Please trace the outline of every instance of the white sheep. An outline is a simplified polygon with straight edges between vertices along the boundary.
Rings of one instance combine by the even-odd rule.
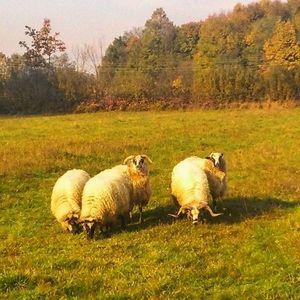
[[[126,164],[128,167],[128,171],[132,182],[133,188],[133,194],[132,198],[134,205],[138,206],[140,215],[139,218],[139,222],[141,223],[144,221],[142,213],[143,207],[147,205],[149,201],[151,194],[151,189],[149,177],[149,170],[147,162],[152,163],[151,159],[146,155],[139,155],[135,156],[131,155],[124,160],[123,164]],[[130,219],[132,219],[132,215],[130,212]]]
[[[58,179],[55,184],[53,188],[51,199],[51,210],[53,214],[64,230],[74,233],[78,231],[79,227],[77,222],[80,214],[82,192],[85,184],[90,178],[89,174],[83,170],[74,169],[68,171],[60,177]]]
[[[148,189],[149,181],[145,178],[144,174],[149,175],[146,160],[150,159],[145,155],[139,155],[137,156],[131,156],[125,159],[123,165],[118,165],[110,169],[104,170],[89,180],[86,184],[83,192],[80,222],[84,223],[84,227],[88,238],[93,238],[96,227],[99,226],[101,231],[106,227],[107,229],[116,222],[119,217],[125,227],[125,218],[129,216],[137,199],[142,199],[139,205],[143,206],[145,202],[149,200],[150,194]]]
[[[215,210],[217,209],[216,204],[216,200],[224,196],[227,189],[226,163],[224,157],[222,153],[211,153],[210,156],[204,158],[200,158],[196,156],[193,156],[189,158],[202,169],[205,171],[208,180],[210,192],[212,197],[213,209]]]
[[[172,216],[177,217],[181,214],[188,214],[186,215],[193,220],[193,224],[198,224],[199,214],[203,209],[207,209],[211,216],[215,217],[222,214],[217,214],[212,211],[208,204],[211,198],[207,176],[205,172],[199,164],[198,157],[190,157],[180,162],[174,167],[172,172],[171,187],[171,193],[173,198],[178,204],[180,208],[176,216],[172,215]],[[224,175],[223,171],[218,173],[222,178]]]

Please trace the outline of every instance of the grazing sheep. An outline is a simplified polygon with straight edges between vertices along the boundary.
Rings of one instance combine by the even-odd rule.
[[[53,188],[51,199],[51,210],[53,214],[61,225],[64,230],[75,233],[79,231],[79,226],[77,222],[80,214],[82,192],[85,184],[90,178],[89,174],[82,170],[74,169],[68,171],[57,180]]]
[[[123,165],[118,165],[110,169],[101,172],[89,180],[86,184],[83,192],[80,222],[84,223],[84,227],[88,238],[93,238],[96,227],[99,226],[102,232],[105,227],[108,228],[116,222],[119,217],[125,227],[125,218],[130,215],[134,205],[136,203],[142,207],[149,200],[150,192],[149,182],[146,177],[148,170],[145,159],[150,160],[146,155],[138,155],[126,158]]]
[[[180,208],[176,216],[172,215],[171,216],[177,217],[182,214],[187,214],[188,218],[192,218],[193,224],[198,224],[199,214],[201,210],[201,212],[205,209],[214,217],[220,215],[213,212],[209,206],[208,203],[211,197],[207,176],[205,172],[199,164],[199,157],[190,157],[178,163],[173,169],[172,173],[171,188],[171,192],[173,199],[177,202]],[[218,173],[219,176],[224,176],[223,172]]]
[[[106,227],[107,228],[116,223],[118,218],[120,218],[124,227],[125,223],[125,218],[132,209],[133,205],[131,198],[132,198],[132,185],[127,172],[127,166],[119,165],[110,169],[104,170],[89,180],[84,187],[82,199],[82,208],[79,222],[84,223],[84,227],[88,238],[93,238],[96,227],[99,226],[101,231]]]
[[[217,208],[216,204],[216,200],[221,198],[225,194],[227,187],[226,164],[225,160],[222,153],[211,153],[210,156],[203,158],[205,159],[194,156],[189,158],[202,169],[204,170],[207,176],[210,191],[213,201],[212,200],[213,205],[213,209],[216,210]]]
[[[147,162],[152,163],[151,159],[146,155],[141,155],[133,156],[133,155],[126,158],[123,163],[128,166],[128,170],[133,186],[133,203],[139,207],[140,216],[138,221],[141,223],[144,221],[142,213],[143,207],[147,205],[149,201],[151,194],[151,188],[149,178],[149,170]],[[130,219],[132,219],[132,215],[130,212]]]

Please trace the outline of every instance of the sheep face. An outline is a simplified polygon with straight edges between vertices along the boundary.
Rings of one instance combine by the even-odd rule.
[[[80,232],[80,225],[78,223],[78,217],[74,216],[73,216],[69,218],[68,218],[64,221],[61,224],[64,230],[75,234]]]
[[[209,156],[209,157],[213,162],[215,166],[215,167],[220,168],[221,164],[221,162],[223,159],[223,153],[213,152],[215,153],[211,153]]]
[[[80,226],[77,222],[77,220],[73,219],[68,219],[66,220],[62,222],[61,221],[61,225],[64,231],[67,231],[73,233],[79,233],[80,231]]]
[[[139,155],[133,156],[133,155],[128,157],[124,160],[124,164],[130,165],[131,168],[139,173],[148,174],[148,162],[151,163],[152,163],[151,159],[146,155]]]
[[[95,231],[95,229],[97,224],[96,222],[92,222],[86,221],[88,222],[84,222],[83,226],[84,230],[86,233],[86,237],[89,241],[89,239],[93,239]]]
[[[200,208],[201,207],[193,206],[184,206],[182,207],[181,207],[178,213],[178,217],[181,214],[186,214],[188,219],[192,220],[192,223],[195,225],[197,225],[199,220]]]
[[[198,220],[200,211],[197,207],[193,207],[189,212],[188,216],[190,215],[191,220],[192,218],[192,222],[195,226],[196,225],[198,224]]]
[[[137,170],[138,170],[143,173],[146,173],[148,169],[148,167],[144,157],[140,155],[138,155],[133,158],[132,162]]]

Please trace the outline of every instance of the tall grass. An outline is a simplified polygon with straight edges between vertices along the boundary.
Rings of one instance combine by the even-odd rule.
[[[159,112],[122,113],[118,112],[75,115],[0,119],[0,240],[0,298],[19,299],[55,299],[60,298],[91,299],[298,299],[300,295],[300,204],[300,126],[299,109],[235,110],[217,111]],[[155,163],[151,167],[151,180],[153,195],[145,214],[145,222],[142,226],[135,222],[122,231],[116,226],[111,237],[88,242],[83,235],[71,235],[63,233],[49,210],[51,190],[57,178],[68,169],[81,167],[93,175],[104,169],[119,163],[127,156],[135,153],[147,153]],[[174,220],[166,215],[175,211],[169,196],[170,174],[173,166],[182,159],[190,155],[204,156],[213,151],[223,151],[228,162],[229,189],[225,199],[218,204],[224,215],[196,227],[185,220]]]

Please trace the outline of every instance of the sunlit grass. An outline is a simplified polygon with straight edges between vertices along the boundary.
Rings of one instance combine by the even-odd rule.
[[[299,206],[300,196],[300,109],[285,109],[257,110],[194,111],[186,112],[97,113],[93,114],[0,119],[0,194],[0,298],[21,299],[53,298],[140,299],[144,298],[161,299],[298,299],[300,294],[300,210]],[[51,190],[56,179],[68,169],[81,167],[93,175],[104,169],[119,163],[127,156],[136,153],[147,153],[154,162],[151,166],[151,179],[153,195],[145,213],[145,222],[142,226],[135,222],[122,232],[117,226],[110,238],[87,241],[83,235],[74,236],[63,233],[51,214],[49,209]],[[190,155],[204,156],[213,151],[223,151],[228,162],[229,190],[225,198],[219,205],[226,214],[205,224],[194,227],[186,220],[175,221],[166,215],[175,210],[169,197],[170,174],[173,166],[182,159]]]

